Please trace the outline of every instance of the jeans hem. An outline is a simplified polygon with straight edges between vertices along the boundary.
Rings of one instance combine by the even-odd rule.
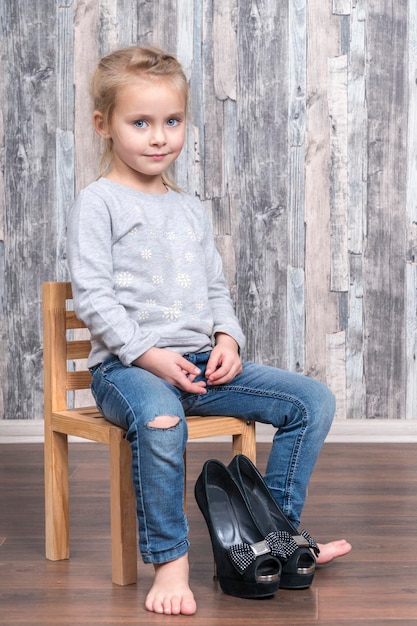
[[[142,554],[142,558],[144,563],[161,564],[176,560],[188,553],[190,543],[188,539],[186,539],[174,548],[153,554],[148,553]]]

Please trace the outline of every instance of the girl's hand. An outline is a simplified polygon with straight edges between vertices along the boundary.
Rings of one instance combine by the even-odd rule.
[[[180,355],[170,350],[153,347],[147,351],[133,362],[133,365],[140,367],[163,379],[184,391],[196,394],[206,394],[206,381],[193,382],[200,373],[201,370]]]
[[[238,345],[234,339],[225,333],[218,333],[216,336],[216,344],[213,349],[208,362],[205,374],[208,385],[221,385],[231,381],[236,376],[242,372],[242,363],[238,351]]]

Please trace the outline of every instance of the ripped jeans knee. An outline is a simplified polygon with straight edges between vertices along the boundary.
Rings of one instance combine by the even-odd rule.
[[[162,429],[165,430],[173,428],[179,424],[180,420],[179,416],[169,415],[159,415],[147,423],[148,428]]]

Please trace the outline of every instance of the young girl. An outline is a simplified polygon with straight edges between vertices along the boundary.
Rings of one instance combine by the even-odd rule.
[[[180,191],[169,177],[169,169],[179,155],[184,144],[188,90],[183,70],[174,57],[154,48],[131,47],[114,52],[101,60],[92,81],[94,129],[105,142],[101,178],[80,192],[68,219],[68,255],[76,312],[91,331],[93,345],[88,363],[93,376],[92,389],[98,406],[107,419],[125,428],[132,452],[132,474],[136,493],[140,552],[145,563],[154,563],[155,579],[146,599],[146,609],[159,613],[189,615],[196,611],[196,602],[189,586],[187,521],[183,509],[184,468],[183,455],[187,439],[186,414],[242,416],[277,427],[270,454],[265,479],[276,501],[297,529],[310,476],[334,416],[334,398],[326,387],[313,379],[274,368],[240,361],[245,339],[232,307],[208,218],[199,200]],[[350,545],[343,540],[322,545],[319,564],[349,551]]]

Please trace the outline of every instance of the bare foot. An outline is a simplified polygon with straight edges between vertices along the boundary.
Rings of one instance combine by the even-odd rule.
[[[175,615],[181,614],[186,615],[193,615],[196,611],[196,603],[192,592],[189,586],[189,573],[188,554],[178,559],[167,563],[155,565],[155,576],[153,584],[148,594],[145,603],[146,610],[160,614]]]
[[[329,542],[325,544],[317,544],[320,550],[320,554],[316,558],[317,565],[321,565],[326,564],[330,562],[336,558],[343,556],[350,552],[352,545],[343,539],[341,540]]]

